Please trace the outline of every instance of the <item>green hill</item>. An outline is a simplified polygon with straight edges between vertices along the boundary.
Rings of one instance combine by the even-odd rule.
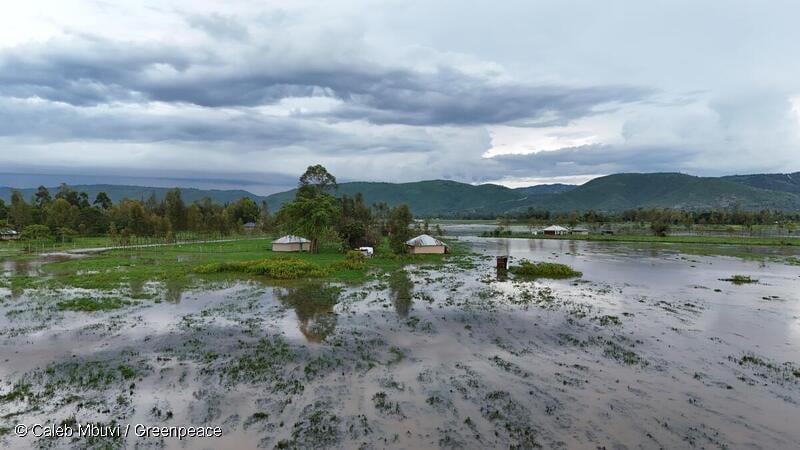
[[[408,202],[414,214],[422,216],[447,216],[459,213],[470,213],[512,209],[520,205],[525,197],[514,189],[491,184],[475,185],[443,180],[434,180],[406,183],[351,182],[339,184],[336,195],[346,194],[352,196],[359,192],[363,194],[365,203],[369,204],[385,202],[391,206]],[[285,202],[294,198],[295,190],[267,196],[267,201],[271,209],[275,209]]]
[[[800,172],[786,174],[766,174],[738,175],[722,177],[722,179],[757,188],[792,193],[800,195]]]
[[[515,189],[491,184],[475,185],[443,180],[437,180],[406,183],[350,182],[340,184],[335,195],[362,193],[367,204],[385,202],[392,206],[407,202],[416,216],[445,217],[475,214],[495,215],[525,211],[529,208],[544,209],[556,212],[596,210],[609,212],[640,208],[704,209],[734,207],[753,210],[762,209],[800,210],[800,173],[780,174],[739,175],[718,178],[693,176],[679,173],[625,173],[597,178],[580,186],[564,185],[544,185]],[[227,203],[247,196],[258,202],[266,200],[271,211],[275,211],[284,203],[294,198],[295,191],[291,190],[263,197],[241,190],[203,190],[182,188],[184,200],[189,203],[207,196],[218,203]],[[71,187],[79,191],[86,191],[92,200],[99,191],[105,191],[115,202],[123,198],[146,199],[154,192],[158,198],[162,198],[167,188],[105,185],[80,185]],[[9,200],[10,188],[0,188],[0,198]],[[22,189],[26,198],[30,199],[35,189]],[[50,188],[53,195],[58,188]]]
[[[159,201],[170,188],[121,185],[95,184],[97,185],[70,185],[71,189],[81,192],[87,192],[89,199],[93,201],[98,192],[106,192],[113,201],[117,202],[124,198],[139,200],[147,200],[154,192]],[[191,188],[181,188],[182,198],[188,203],[207,197],[218,203],[227,203],[235,201],[243,197],[248,197],[258,202],[266,198],[243,190],[206,190]],[[0,199],[9,202],[12,188],[6,187],[0,187]],[[30,200],[37,189],[34,188],[17,189],[22,193],[26,200]],[[59,187],[48,187],[51,195],[55,195]]]
[[[740,207],[744,209],[800,209],[800,196],[791,193],[761,189],[721,178],[699,177],[676,173],[659,173],[641,174],[631,173],[611,175],[594,179],[569,191],[546,197],[532,198],[530,203],[522,207],[533,207],[557,211],[584,210],[617,211],[638,208],[706,209],[713,208]]]

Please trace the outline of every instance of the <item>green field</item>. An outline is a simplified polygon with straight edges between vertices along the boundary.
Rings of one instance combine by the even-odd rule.
[[[377,275],[396,270],[407,264],[438,264],[448,261],[458,262],[465,254],[465,250],[457,244],[451,245],[453,253],[446,255],[393,255],[385,244],[376,249],[376,255],[366,260],[361,268],[344,268],[345,255],[334,245],[324,245],[319,253],[276,253],[271,251],[270,238],[236,240],[229,242],[177,244],[142,248],[121,248],[59,261],[45,262],[39,269],[41,273],[34,276],[17,273],[0,279],[0,286],[6,285],[14,289],[37,288],[76,288],[106,290],[120,290],[135,297],[147,282],[179,283],[184,287],[199,286],[207,282],[235,279],[269,279],[265,277],[243,273],[228,273],[212,274],[202,273],[201,266],[217,263],[235,263],[263,261],[279,258],[305,261],[325,270],[324,279],[345,282],[360,282]],[[16,259],[36,261],[40,256],[18,253]],[[99,239],[97,245],[105,245]]]

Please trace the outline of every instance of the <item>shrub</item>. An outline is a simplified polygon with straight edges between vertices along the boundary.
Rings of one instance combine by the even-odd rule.
[[[358,251],[351,250],[346,253],[344,260],[336,262],[332,265],[335,269],[346,270],[364,270],[366,266],[366,256],[362,253]]]
[[[533,263],[529,261],[522,261],[519,265],[510,267],[509,271],[518,276],[530,278],[549,278],[558,279],[580,277],[581,273],[564,264],[542,262],[540,263]]]
[[[74,230],[67,227],[61,227],[56,230],[55,237],[57,241],[62,242],[73,242],[74,238],[79,234]]]
[[[43,225],[29,225],[24,228],[20,234],[20,238],[24,240],[31,241],[38,241],[51,240],[52,238],[50,230],[47,226]]]
[[[651,223],[650,228],[654,235],[662,237],[666,236],[669,231],[669,224],[664,222],[659,221]]]

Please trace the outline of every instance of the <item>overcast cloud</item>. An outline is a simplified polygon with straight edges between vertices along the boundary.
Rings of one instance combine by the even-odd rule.
[[[681,171],[699,175],[800,171],[800,59],[795,48],[800,32],[793,19],[800,15],[800,5],[789,1],[647,2],[613,1],[394,2],[136,1],[59,0],[4,4],[0,20],[0,185],[21,180],[1,173],[46,174],[111,181],[124,174],[132,180],[162,178],[192,185],[237,186],[263,192],[282,188],[309,164],[323,163],[342,180],[402,181],[443,178],[475,183],[498,182],[513,186],[545,182],[580,181],[617,171]]]

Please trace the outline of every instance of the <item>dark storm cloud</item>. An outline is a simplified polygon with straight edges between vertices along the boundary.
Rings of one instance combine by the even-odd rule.
[[[597,145],[590,145],[524,155],[502,155],[491,158],[497,164],[498,176],[537,177],[552,177],[567,174],[575,175],[586,174],[632,172],[654,172],[687,170],[691,169],[691,161],[701,150],[682,148],[651,146]]]
[[[5,49],[0,54],[0,95],[18,98],[38,98],[78,105],[95,105],[104,103],[154,101],[187,103],[207,107],[247,107],[274,103],[284,98],[323,95],[338,99],[343,104],[322,117],[332,120],[364,120],[378,124],[441,125],[467,125],[523,122],[547,117],[549,125],[588,115],[597,105],[633,102],[641,99],[649,93],[641,88],[625,86],[573,87],[550,85],[531,85],[515,82],[499,82],[489,76],[477,76],[452,68],[444,68],[425,73],[407,68],[388,67],[345,58],[332,63],[318,64],[313,61],[298,63],[284,61],[265,44],[261,47],[248,45],[242,51],[249,56],[230,60],[216,53],[196,48],[146,45],[113,41],[95,37],[73,36],[63,41]],[[209,33],[231,33],[233,20],[203,18],[201,27]]]
[[[41,102],[11,101],[0,99],[0,136],[15,136],[57,141],[84,140],[111,140],[149,142],[170,140],[216,142],[263,142],[275,146],[312,143],[336,138],[336,133],[324,128],[300,122],[256,117],[245,115],[227,117],[214,115],[170,114],[154,114],[122,107],[104,108],[79,108],[69,105]]]

